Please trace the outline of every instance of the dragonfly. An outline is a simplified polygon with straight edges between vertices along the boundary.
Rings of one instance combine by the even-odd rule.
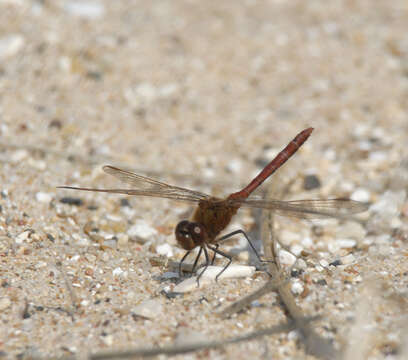
[[[186,258],[195,248],[199,249],[192,268],[193,273],[203,252],[205,259],[204,268],[196,278],[199,285],[199,279],[208,267],[214,263],[217,254],[227,259],[227,263],[217,275],[216,281],[232,262],[232,257],[219,249],[220,243],[227,239],[240,234],[244,236],[260,262],[268,262],[268,260],[262,260],[246,233],[241,229],[219,236],[222,231],[230,224],[232,218],[241,207],[258,208],[273,211],[279,215],[308,219],[325,218],[329,217],[346,218],[350,216],[367,210],[368,206],[364,203],[345,198],[329,199],[319,199],[284,201],[278,200],[250,198],[251,194],[270,176],[288,160],[303,144],[309,137],[314,129],[310,127],[298,133],[278,155],[266,165],[263,169],[246,187],[223,198],[214,197],[201,192],[167,184],[151,178],[109,165],[103,167],[104,172],[115,177],[132,188],[103,189],[82,187],[61,186],[57,188],[85,191],[121,194],[133,196],[143,196],[163,198],[189,203],[193,203],[197,205],[190,219],[180,221],[175,229],[175,236],[179,246],[186,251],[179,264],[179,274],[182,278],[182,265]],[[214,252],[211,261],[208,251]]]

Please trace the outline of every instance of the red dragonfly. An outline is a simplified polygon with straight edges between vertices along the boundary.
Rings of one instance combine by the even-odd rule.
[[[261,260],[249,238],[243,230],[237,230],[222,236],[217,237],[229,224],[232,218],[241,206],[266,209],[274,211],[278,214],[301,218],[344,217],[367,210],[366,204],[347,199],[311,200],[301,200],[289,201],[250,199],[249,195],[290,158],[308,138],[314,129],[308,128],[299,133],[251,182],[241,190],[231,194],[225,198],[217,198],[204,193],[174,186],[140,175],[108,165],[102,168],[105,172],[134,187],[130,189],[102,189],[66,186],[60,186],[58,188],[78,190],[165,198],[198,204],[190,220],[184,220],[178,223],[175,230],[175,236],[180,246],[187,251],[180,262],[179,267],[179,274],[182,275],[181,265],[194,248],[199,247],[200,249],[193,265],[193,273],[203,251],[206,259],[203,271],[198,275],[197,282],[209,265],[214,263],[216,253],[228,259],[228,264],[216,275],[216,281],[232,262],[232,257],[218,249],[219,243],[226,239],[241,233],[247,240],[260,262],[267,262],[267,260]],[[207,249],[212,250],[214,254],[212,260],[210,261]]]

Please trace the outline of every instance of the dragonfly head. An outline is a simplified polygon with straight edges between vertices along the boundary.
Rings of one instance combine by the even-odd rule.
[[[176,239],[181,247],[186,250],[191,250],[198,246],[202,245],[205,241],[206,237],[206,232],[204,226],[199,223],[186,220],[179,222],[175,230]]]

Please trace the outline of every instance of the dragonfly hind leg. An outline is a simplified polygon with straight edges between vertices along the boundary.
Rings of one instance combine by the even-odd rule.
[[[232,257],[229,255],[219,250],[218,249],[218,244],[213,247],[207,244],[208,248],[212,250],[214,252],[214,256],[211,264],[213,263],[215,258],[216,254],[218,254],[228,259],[228,263],[227,264],[217,275],[215,279],[217,282],[219,277],[227,268],[228,268],[232,261]]]
[[[275,261],[271,260],[265,260],[261,258],[251,241],[247,235],[243,230],[239,229],[239,230],[234,231],[225,235],[218,239],[217,240],[218,243],[227,239],[238,234],[242,234],[246,239],[251,248],[259,261],[260,262],[265,264],[268,263],[275,263]],[[215,253],[218,251],[213,250],[214,251],[214,255],[213,262],[215,258]],[[271,275],[267,270],[266,272],[271,276]],[[218,244],[216,245],[218,249]]]

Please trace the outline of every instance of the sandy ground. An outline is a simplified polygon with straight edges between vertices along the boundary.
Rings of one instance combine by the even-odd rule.
[[[184,252],[176,246],[173,227],[190,213],[192,206],[163,199],[129,198],[125,196],[57,190],[56,185],[120,187],[118,181],[102,172],[102,164],[114,164],[204,192],[221,194],[238,190],[302,129],[312,126],[316,130],[298,153],[274,177],[274,184],[280,184],[285,199],[349,197],[372,204],[358,220],[323,220],[308,222],[294,219],[276,218],[278,238],[294,252],[309,252],[301,271],[292,272],[292,289],[297,302],[307,316],[322,315],[315,325],[316,332],[330,341],[348,359],[407,359],[408,209],[407,193],[408,185],[408,5],[405,0],[315,1],[56,1],[0,0],[0,357],[38,357],[80,355],[102,351],[184,344],[190,341],[221,340],[285,322],[285,315],[275,294],[268,294],[228,320],[222,319],[215,312],[260,287],[266,277],[259,271],[249,278],[224,280],[170,299],[161,291],[171,290],[179,280],[173,270],[154,261],[160,255],[179,262]],[[308,358],[296,330],[219,348],[183,355],[190,359]],[[241,211],[229,229],[244,228],[257,242],[259,218],[256,212]],[[251,256],[240,239],[221,247],[237,254],[233,263],[246,264]],[[307,183],[316,176],[321,186],[308,191]],[[281,260],[291,262],[287,253]]]

